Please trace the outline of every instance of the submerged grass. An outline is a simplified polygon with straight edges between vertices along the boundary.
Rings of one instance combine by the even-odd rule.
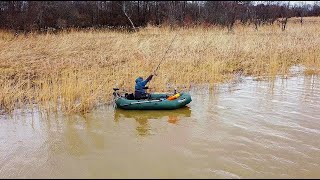
[[[206,28],[200,27],[175,29],[150,27],[145,28],[136,33],[115,32],[107,30],[73,31],[63,32],[56,34],[30,34],[16,37],[11,33],[0,30],[0,109],[4,112],[11,112],[16,109],[36,106],[45,111],[62,111],[66,113],[88,112],[99,104],[111,103],[112,97],[112,88],[117,87],[133,92],[135,78],[139,76],[147,77],[158,64],[174,36],[179,33],[158,71],[158,75],[150,83],[151,91],[165,91],[172,87],[184,88],[203,83],[217,83],[232,79],[235,73],[254,76],[274,76],[280,74],[287,75],[290,67],[296,64],[300,64],[306,66],[305,74],[319,74],[320,60],[320,18],[307,18],[302,26],[294,20],[288,23],[288,28],[283,32],[278,25],[271,25],[261,26],[258,31],[252,27],[237,25],[232,33],[228,33],[226,29],[215,27]]]

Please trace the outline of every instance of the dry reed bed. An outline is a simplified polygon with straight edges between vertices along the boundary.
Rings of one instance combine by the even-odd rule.
[[[105,30],[101,31],[74,31],[55,34],[32,34],[15,37],[10,33],[0,31],[0,109],[4,112],[11,112],[15,109],[20,108],[38,107],[42,110],[51,111],[62,111],[66,113],[83,112],[88,112],[98,104],[103,103],[109,103],[112,99],[112,87],[119,87],[133,92],[135,77],[140,76],[147,77],[158,64],[174,36],[179,33],[164,61],[160,67],[158,74],[150,83],[151,91],[163,91],[168,90],[168,85],[175,86],[183,85],[187,88],[191,85],[203,83],[215,83],[230,80],[237,73],[255,76],[283,74],[287,74],[290,67],[295,64],[302,64],[306,66],[308,74],[319,73],[320,59],[320,27],[307,22],[302,26],[297,23],[289,24],[288,29],[282,32],[277,25],[260,27],[258,31],[251,27],[237,26],[233,33],[227,33],[226,29],[197,27],[195,28],[171,30],[167,28],[148,27],[136,33],[124,33]]]

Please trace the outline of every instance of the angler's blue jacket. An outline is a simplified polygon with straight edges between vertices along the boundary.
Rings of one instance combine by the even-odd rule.
[[[146,93],[145,89],[143,89],[150,80],[152,79],[153,75],[150,75],[147,79],[143,81],[143,78],[142,77],[138,77],[135,81],[136,82],[135,89],[135,95],[136,97],[140,97],[142,95],[146,94]]]

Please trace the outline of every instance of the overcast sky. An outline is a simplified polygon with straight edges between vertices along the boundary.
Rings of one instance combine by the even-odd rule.
[[[313,5],[315,1],[291,1],[290,0],[290,4],[300,4],[302,2],[302,3],[309,4]],[[283,1],[285,2],[289,2],[289,1]]]
[[[307,4],[313,5],[315,1],[290,1],[290,4],[292,5],[296,5],[294,4],[300,5],[301,2]],[[286,4],[289,2],[289,1],[278,1],[283,3]],[[257,3],[261,3],[261,1],[256,1]],[[277,1],[272,1],[275,2]]]

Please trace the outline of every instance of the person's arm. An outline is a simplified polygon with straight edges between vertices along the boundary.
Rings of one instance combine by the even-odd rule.
[[[151,75],[145,80],[150,81],[153,77],[153,75]]]
[[[150,75],[146,80],[141,83],[143,83],[143,87],[144,86],[152,79],[153,75]]]

